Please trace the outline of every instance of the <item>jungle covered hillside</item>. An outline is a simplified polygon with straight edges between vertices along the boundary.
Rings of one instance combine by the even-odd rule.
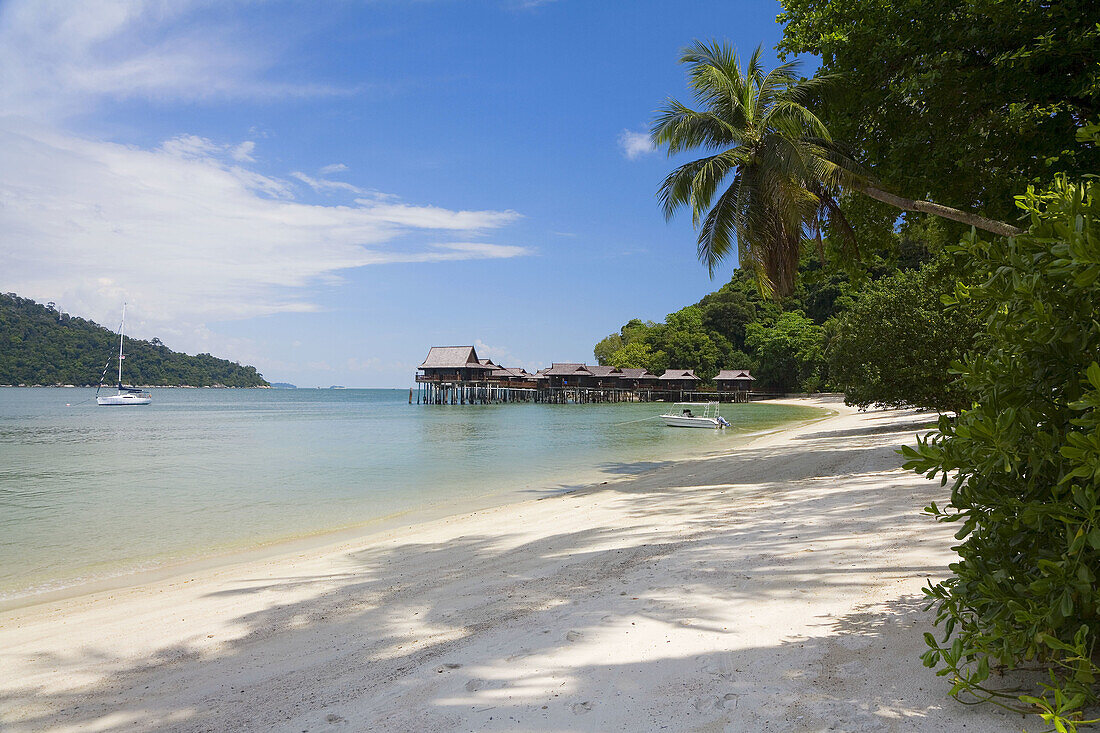
[[[0,295],[0,385],[96,385],[109,359],[112,363],[104,381],[110,385],[117,379],[111,372],[117,368],[118,337],[116,333],[91,321],[59,312],[53,308],[8,292]],[[149,341],[127,338],[124,383],[146,386],[184,386],[267,387],[267,383],[254,367],[242,365],[207,354],[189,355],[173,351],[156,339]]]

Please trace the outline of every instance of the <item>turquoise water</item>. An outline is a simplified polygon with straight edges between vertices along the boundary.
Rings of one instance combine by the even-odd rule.
[[[735,429],[724,431],[670,429],[651,417],[660,413],[660,404],[440,406],[409,405],[407,390],[224,390],[156,389],[149,407],[99,407],[88,401],[94,389],[0,389],[0,601],[263,544],[447,507],[462,508],[536,496],[645,469],[649,462],[731,448],[741,435],[820,415],[815,409],[763,404],[726,405],[722,412]]]

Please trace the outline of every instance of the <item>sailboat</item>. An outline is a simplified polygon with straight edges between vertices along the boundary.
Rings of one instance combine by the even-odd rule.
[[[122,383],[122,365],[125,357],[123,347],[124,339],[125,303],[124,303],[119,333],[120,339],[118,362],[118,371],[117,394],[99,396],[99,390],[102,386],[102,377],[100,387],[97,388],[96,399],[97,404],[102,406],[119,405],[147,405],[151,403],[151,395],[138,388],[124,387]]]

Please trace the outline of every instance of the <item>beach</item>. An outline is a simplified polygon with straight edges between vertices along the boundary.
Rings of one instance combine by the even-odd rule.
[[[921,587],[946,576],[953,533],[920,512],[923,506],[946,495],[947,489],[901,469],[896,449],[935,421],[934,413],[905,410],[859,412],[829,398],[790,402],[833,409],[832,416],[767,434],[722,455],[622,465],[618,479],[571,491],[343,540],[336,544],[204,569],[125,588],[9,611],[0,615],[0,720],[5,730],[337,731],[520,730],[544,731],[681,730],[1019,731],[1024,718],[988,706],[965,706],[946,696],[947,684],[919,662],[932,613],[922,611]]]

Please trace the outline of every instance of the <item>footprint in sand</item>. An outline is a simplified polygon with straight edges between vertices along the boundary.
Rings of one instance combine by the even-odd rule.
[[[588,701],[577,703],[572,706],[572,712],[577,715],[583,715],[592,710],[592,703]]]
[[[477,678],[471,678],[465,685],[465,689],[469,692],[475,692],[481,689],[485,685],[484,680]]]
[[[325,717],[325,722],[332,724],[343,724],[347,723],[346,719],[338,715],[334,714],[330,714]]]
[[[575,630],[570,630],[566,635],[566,639],[570,642],[575,642],[583,638],[583,633]]]

